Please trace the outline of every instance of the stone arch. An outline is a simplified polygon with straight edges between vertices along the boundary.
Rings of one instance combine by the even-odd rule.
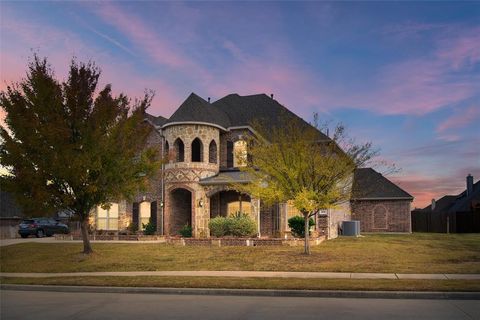
[[[175,151],[176,162],[184,162],[185,159],[184,158],[185,155],[184,144],[182,140],[183,139],[177,138],[174,143],[174,147]]]
[[[209,145],[209,163],[211,163],[216,164],[218,160],[217,159],[217,145],[214,139],[213,138]]]
[[[191,188],[184,186],[174,186],[167,191],[167,214],[166,219],[168,223],[167,229],[169,235],[178,235],[180,230],[186,225],[190,225],[194,229],[194,215],[194,192]]]
[[[382,204],[378,204],[376,205],[375,205],[372,211],[372,220],[373,218],[372,224],[374,229],[387,229],[388,225],[387,224],[388,217],[387,216],[388,211],[386,207]]]
[[[191,162],[203,162],[203,144],[201,140],[198,137],[194,139],[191,144]]]

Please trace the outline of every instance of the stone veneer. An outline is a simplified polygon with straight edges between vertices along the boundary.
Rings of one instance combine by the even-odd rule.
[[[352,213],[352,220],[361,220],[360,224],[361,232],[411,232],[410,200],[358,200],[351,203]]]

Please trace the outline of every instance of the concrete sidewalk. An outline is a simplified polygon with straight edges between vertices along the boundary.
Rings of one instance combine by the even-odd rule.
[[[262,271],[134,271],[132,272],[85,272],[63,273],[12,273],[0,272],[0,277],[38,278],[65,277],[125,277],[148,276],[181,277],[223,277],[246,278],[291,278],[314,279],[393,279],[436,280],[480,280],[480,274],[412,274],[390,273],[348,273],[326,272],[284,272]]]

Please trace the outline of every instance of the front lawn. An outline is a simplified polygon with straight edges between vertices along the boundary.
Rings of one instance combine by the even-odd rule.
[[[432,234],[386,235],[371,234],[358,238],[343,237],[333,240],[326,241],[320,245],[312,248],[312,256],[303,256],[301,247],[185,247],[161,244],[120,244],[98,243],[93,244],[94,254],[90,256],[81,255],[82,246],[80,243],[59,243],[53,244],[27,243],[3,247],[0,248],[0,268],[2,272],[73,272],[106,271],[219,270],[297,271],[366,272],[405,273],[480,273],[480,234]]]

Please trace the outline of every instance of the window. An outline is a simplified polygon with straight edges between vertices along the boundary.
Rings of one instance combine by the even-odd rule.
[[[288,201],[287,204],[287,220],[292,217],[297,216],[303,216],[303,214],[293,205],[293,201]]]
[[[139,228],[140,230],[144,230],[143,224],[144,226],[150,222],[151,210],[151,203],[149,202],[142,202],[140,203],[139,221]]]
[[[217,162],[217,145],[214,139],[210,142],[209,149],[209,163],[213,163],[216,164]]]
[[[247,145],[246,141],[240,140],[239,140],[234,143],[234,148],[233,146],[234,152],[234,167],[242,167],[247,165]]]
[[[241,212],[247,214],[251,214],[252,210],[251,207],[251,203],[246,196],[239,196],[237,201],[232,201],[227,203],[227,215],[229,216],[234,214],[238,212]]]
[[[194,162],[202,162],[203,160],[203,145],[200,139],[199,138],[195,138],[192,142],[191,147],[191,161]]]
[[[170,149],[169,151],[169,145],[168,141],[165,141],[165,149],[164,156],[168,159],[166,160],[170,160],[169,153]]]
[[[228,168],[232,168],[234,164],[233,149],[233,142],[229,141],[227,141],[227,166]]]
[[[119,207],[117,203],[111,203],[109,209],[104,209],[100,206],[98,206],[96,211],[97,219],[96,230],[118,230],[118,219]]]
[[[184,145],[183,141],[179,138],[178,137],[175,141],[174,145],[176,158],[176,162],[184,162]]]

